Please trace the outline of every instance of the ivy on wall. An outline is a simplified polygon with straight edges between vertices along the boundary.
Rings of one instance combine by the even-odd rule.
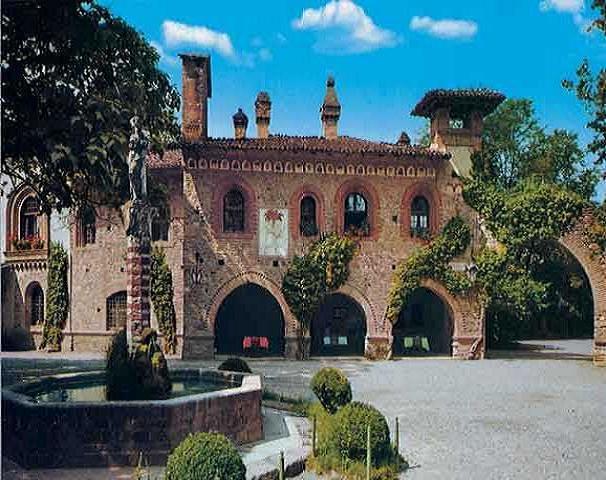
[[[60,351],[63,337],[63,330],[68,314],[69,297],[68,286],[68,254],[60,242],[52,242],[48,262],[47,281],[46,312],[40,349],[46,349],[49,351]]]
[[[430,244],[419,249],[406,259],[400,262],[394,274],[388,297],[387,317],[390,322],[396,323],[401,312],[407,303],[415,289],[419,288],[423,279],[430,278],[440,282],[453,294],[459,294],[468,290],[472,286],[469,277],[461,272],[454,272],[449,264],[452,259],[463,253],[470,243],[471,235],[469,227],[461,217],[455,216],[445,226],[442,231]]]
[[[478,268],[477,282],[485,299],[488,330],[488,342],[494,344],[504,344],[520,338],[532,318],[546,311],[549,307],[561,309],[566,299],[561,297],[562,285],[557,284],[558,276],[540,277],[543,266],[554,258],[554,248],[549,242],[560,238],[573,228],[585,209],[589,207],[595,213],[591,225],[585,225],[583,233],[599,253],[606,244],[606,230],[600,216],[600,211],[578,194],[555,184],[529,179],[516,187],[506,190],[492,183],[475,179],[465,181],[464,199],[483,216],[488,228],[499,243],[491,248],[486,247],[474,258]],[[554,288],[558,295],[553,295]]]
[[[164,349],[165,353],[176,353],[176,312],[175,314],[172,274],[166,260],[165,254],[161,249],[155,248],[152,253],[151,274],[151,289],[150,293],[154,311],[157,319],[160,331],[164,337]]]
[[[300,352],[304,352],[302,342],[309,332],[312,320],[325,296],[341,287],[347,281],[349,274],[349,264],[357,251],[357,243],[349,237],[340,237],[334,233],[323,237],[312,244],[306,254],[294,257],[282,281],[282,292],[291,310],[299,322]]]
[[[470,180],[465,183],[463,195],[467,203],[479,212],[486,220],[488,228],[499,241],[518,254],[523,254],[527,247],[537,241],[547,239],[558,239],[570,229],[581,215],[584,208],[591,205],[579,195],[552,183],[534,182],[527,182],[515,189],[505,190],[493,184],[476,180]]]

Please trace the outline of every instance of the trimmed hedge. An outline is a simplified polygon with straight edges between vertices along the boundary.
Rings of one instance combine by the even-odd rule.
[[[237,357],[230,357],[224,361],[218,366],[218,370],[235,372],[248,373],[252,373],[252,371],[245,360]]]
[[[164,480],[245,480],[246,468],[236,449],[230,441],[222,434],[202,432],[188,435],[174,450],[168,458]]]
[[[370,424],[371,431],[370,440],[373,465],[379,465],[388,460],[392,454],[388,424],[384,416],[375,408],[371,405],[359,402],[352,402],[339,410],[334,418],[334,426],[329,439],[330,448],[334,451],[339,453],[342,458],[357,461],[363,461],[366,457],[367,428]]]
[[[327,367],[320,370],[315,374],[311,381],[311,389],[324,407],[329,413],[334,414],[341,407],[351,402],[352,396],[351,386],[346,376],[339,369]]]

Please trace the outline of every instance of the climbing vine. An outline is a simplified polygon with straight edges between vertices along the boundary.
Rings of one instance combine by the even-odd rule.
[[[553,274],[546,277],[540,273],[557,258],[556,251],[548,242],[558,239],[571,230],[588,207],[593,213],[591,222],[583,226],[583,233],[590,244],[599,252],[606,246],[606,230],[597,209],[577,193],[552,183],[529,179],[514,188],[506,190],[486,181],[474,179],[465,182],[464,199],[482,215],[488,228],[498,243],[484,248],[474,259],[478,268],[477,283],[485,299],[487,310],[488,338],[490,342],[504,344],[520,337],[531,318],[553,309],[561,309],[568,299],[562,296],[562,292],[569,287],[570,278],[566,275],[561,278]],[[578,298],[578,294],[572,293],[567,298]],[[579,316],[579,311],[575,310],[570,313]]]
[[[50,253],[48,261],[46,311],[45,319],[43,329],[43,334],[40,349],[46,349],[50,351],[60,351],[63,337],[63,330],[68,314],[69,295],[68,290],[68,256],[66,251],[62,245],[57,242],[53,242],[50,249]]]
[[[535,183],[530,181],[515,189],[505,190],[490,183],[476,180],[470,180],[465,183],[464,199],[485,218],[489,229],[499,242],[518,253],[523,254],[525,248],[540,240],[559,238],[573,227],[575,222],[581,215],[584,208],[591,205],[580,196],[574,192],[550,183]]]
[[[349,264],[357,251],[357,243],[348,237],[340,237],[335,234],[328,234],[310,246],[308,253],[294,257],[283,279],[282,286],[282,292],[289,306],[299,323],[300,352],[304,351],[302,343],[304,338],[309,332],[312,319],[321,303],[327,294],[338,289],[346,282],[349,275]]]
[[[164,337],[164,351],[167,353],[176,353],[176,316],[173,298],[173,284],[171,271],[167,263],[165,254],[161,249],[155,248],[152,253],[151,278],[151,298],[154,310],[160,331]]]
[[[441,233],[428,245],[419,249],[398,265],[394,274],[388,297],[387,319],[393,323],[397,322],[400,312],[405,306],[414,290],[418,288],[423,278],[431,278],[440,282],[453,294],[459,294],[468,290],[471,286],[471,281],[465,273],[453,271],[449,264],[453,258],[463,253],[471,241],[471,235],[469,227],[461,217],[457,216],[452,218],[445,226]]]

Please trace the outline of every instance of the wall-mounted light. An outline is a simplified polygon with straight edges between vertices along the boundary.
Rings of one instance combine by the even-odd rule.
[[[191,285],[198,285],[202,283],[203,277],[203,271],[201,265],[203,262],[198,252],[196,252],[195,257],[195,262],[194,266],[189,269],[189,280]]]

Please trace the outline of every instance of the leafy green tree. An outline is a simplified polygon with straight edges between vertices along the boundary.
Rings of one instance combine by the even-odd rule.
[[[561,185],[576,192],[589,199],[593,196],[598,179],[598,175],[595,169],[586,166],[585,156],[578,143],[577,135],[564,130],[556,129],[550,134],[540,124],[536,116],[532,101],[525,99],[509,99],[502,103],[485,121],[482,152],[474,156],[475,175],[482,179],[507,189],[513,188],[530,178],[536,178]]]
[[[37,191],[45,211],[58,210],[96,201],[105,204],[121,205],[128,196],[127,167],[126,159],[130,130],[129,120],[135,115],[139,116],[142,126],[150,131],[154,147],[158,149],[178,134],[178,127],[175,115],[179,107],[179,96],[166,74],[158,69],[159,54],[136,30],[93,0],[59,0],[51,2],[4,2],[2,14],[2,173],[7,175],[14,184],[27,183]]]
[[[574,92],[578,99],[582,101],[590,118],[587,127],[593,131],[595,136],[588,146],[590,152],[596,155],[596,163],[606,167],[606,68],[601,68],[594,74],[589,63],[586,58],[576,71],[577,81],[563,80],[564,87]],[[601,35],[606,36],[606,0],[593,0],[592,8],[599,14],[589,27],[589,31],[596,31]]]

